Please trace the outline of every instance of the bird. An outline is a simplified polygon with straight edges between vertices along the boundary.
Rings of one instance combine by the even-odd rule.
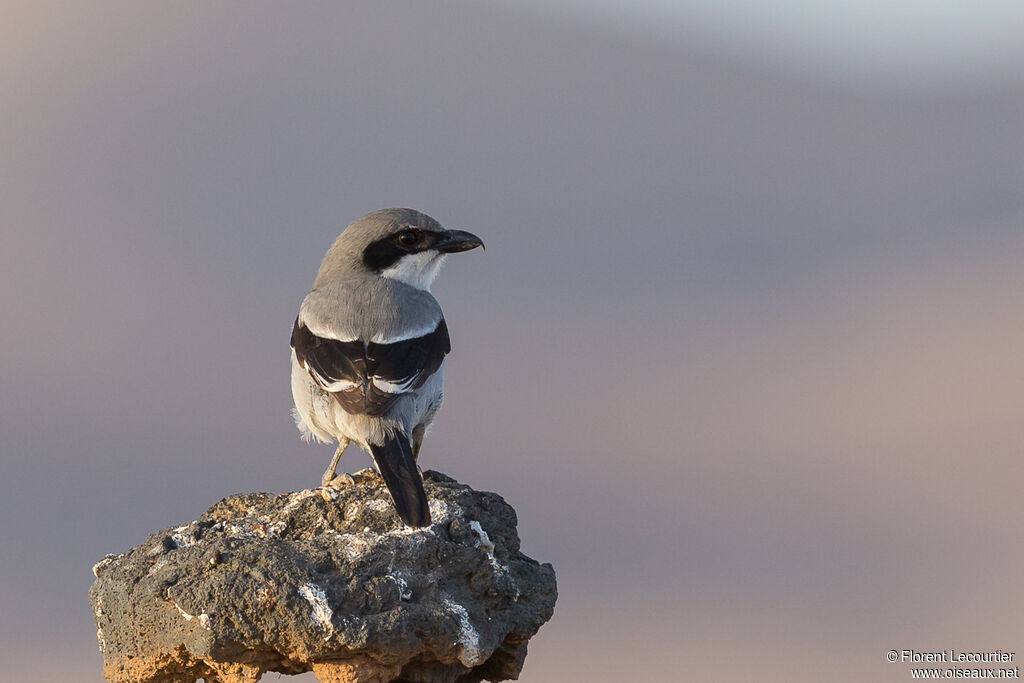
[[[305,441],[337,442],[338,446],[320,481],[323,488],[353,483],[350,475],[335,475],[341,455],[351,442],[368,452],[387,486],[399,518],[411,528],[431,525],[429,505],[417,461],[425,433],[440,409],[443,397],[443,370],[446,355],[451,351],[449,332],[441,307],[429,290],[447,255],[485,247],[481,239],[468,231],[446,229],[428,215],[406,207],[377,210],[360,217],[343,230],[325,254],[310,291],[302,301],[291,333],[291,387],[294,403],[293,417]]]

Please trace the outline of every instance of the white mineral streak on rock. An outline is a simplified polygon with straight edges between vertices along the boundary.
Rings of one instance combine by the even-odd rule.
[[[258,536],[262,536],[265,534],[256,534],[254,529],[250,520],[242,520],[241,524],[229,523],[226,525],[225,529],[230,537],[246,539],[256,538]]]
[[[95,577],[99,578],[99,571],[120,559],[123,555],[115,554],[106,554],[100,561],[93,565],[92,570]]]
[[[198,615],[198,616],[188,613],[175,602],[174,605],[177,610],[186,621],[191,621],[194,617],[202,627],[207,630],[211,630],[210,619],[209,615],[204,612]]]
[[[288,516],[305,500],[319,494],[320,489],[306,489],[291,494],[287,497],[285,505],[277,513],[260,515],[253,520],[244,520],[242,528],[232,524],[228,531],[234,536],[248,538],[255,536],[280,538],[287,527],[287,522],[284,518]],[[250,508],[250,515],[254,509]]]
[[[475,545],[485,551],[492,566],[497,570],[507,572],[508,568],[501,564],[497,559],[494,553],[495,546],[489,538],[487,533],[482,527],[479,521],[469,521],[469,527],[477,534],[478,539]]]
[[[423,543],[428,536],[435,535],[431,528],[414,528],[403,525],[382,534],[374,532],[367,526],[359,533],[344,533],[337,536],[344,544],[343,549],[347,558],[351,561],[356,561],[367,555],[372,549],[381,543],[382,539],[395,537],[405,539],[415,547]]]
[[[176,549],[185,548],[195,544],[195,540],[191,533],[185,535],[185,532],[190,530],[191,525],[195,522],[174,528],[170,537]]]
[[[393,505],[388,501],[381,499],[370,499],[363,503],[364,507],[376,512],[385,512]]]
[[[444,604],[459,620],[460,628],[459,643],[463,648],[458,658],[461,663],[468,668],[474,667],[484,662],[487,658],[480,649],[479,634],[470,621],[467,610],[461,605],[449,599],[445,599]]]
[[[456,505],[449,505],[443,500],[428,500],[428,506],[431,514],[432,524],[446,523],[453,517],[461,514],[461,509]],[[346,517],[358,517],[360,505],[375,512],[385,512],[393,508],[393,503],[389,500],[377,498],[368,500],[362,503],[355,502],[349,503],[346,509]],[[415,533],[417,529],[403,525],[400,529],[396,530],[396,533]]]
[[[306,583],[298,589],[299,594],[312,606],[311,620],[327,633],[324,640],[328,640],[333,633],[333,623],[332,625],[333,612],[327,600],[326,595],[323,589],[311,583]]]
[[[430,500],[428,504],[431,515],[432,523],[436,524],[448,522],[454,516],[459,516],[462,512],[461,508],[453,503],[450,507],[445,501],[439,500]]]
[[[425,540],[427,536],[434,535],[433,527],[410,527],[403,524],[397,528],[390,530],[382,535],[385,537],[404,537],[411,541],[414,546],[417,546]]]
[[[176,601],[173,606],[177,607],[178,613],[185,617],[185,621],[188,622],[195,620],[199,621],[199,625],[208,631],[210,630],[210,615],[205,612],[199,615],[190,614],[183,609]]]
[[[389,576],[395,581],[400,593],[400,600],[407,601],[412,598],[412,592],[403,576],[402,576],[400,572],[394,572]]]
[[[293,493],[288,497],[288,501],[279,514],[281,516],[287,515],[295,509],[302,501],[319,494],[319,489],[307,489]]]
[[[99,625],[99,620],[103,617],[102,602],[102,596],[98,596],[95,611],[94,613],[97,619],[97,628],[96,633],[98,642],[99,650],[101,654],[106,652],[106,643],[101,625]]]
[[[344,533],[337,537],[345,544],[343,549],[347,558],[353,561],[358,560],[369,552],[372,548],[370,542],[362,535],[358,534]]]

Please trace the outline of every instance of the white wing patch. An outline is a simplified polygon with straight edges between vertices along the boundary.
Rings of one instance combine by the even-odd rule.
[[[357,383],[350,380],[342,379],[331,380],[322,376],[313,368],[309,364],[305,359],[300,364],[302,368],[308,372],[311,377],[320,387],[329,392],[340,392],[363,386],[363,381]]]
[[[340,379],[329,382],[307,367],[307,369],[316,379],[318,383],[328,392],[338,392],[350,390],[362,386],[363,382],[358,383],[348,380]]]
[[[378,389],[389,394],[397,394],[404,393],[410,390],[412,385],[419,376],[419,373],[415,373],[404,382],[398,383],[390,382],[378,376],[373,376],[372,381],[373,385]]]

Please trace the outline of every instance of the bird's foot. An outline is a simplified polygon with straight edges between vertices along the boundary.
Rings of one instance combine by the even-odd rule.
[[[352,476],[347,473],[344,473],[328,478],[326,473],[322,479],[320,492],[321,496],[324,500],[329,502],[337,499],[340,489],[350,486],[354,486],[355,482]]]
[[[341,473],[329,479],[325,476],[322,480],[322,487],[339,489],[355,485],[355,481],[351,474],[347,473]]]

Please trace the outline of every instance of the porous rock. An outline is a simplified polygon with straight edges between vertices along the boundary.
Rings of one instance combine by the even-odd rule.
[[[111,682],[179,683],[199,680],[244,683],[256,682],[267,671],[296,674],[311,670],[322,683],[384,683],[391,681],[458,683],[515,679],[522,668],[528,641],[551,616],[557,595],[554,570],[520,553],[515,511],[498,494],[476,491],[437,472],[424,473],[433,526],[413,530],[399,521],[384,483],[371,469],[356,473],[354,486],[279,494],[253,493],[225,497],[194,522],[156,532],[140,545],[120,555],[108,555],[93,568],[97,578],[90,591],[105,676]]]

